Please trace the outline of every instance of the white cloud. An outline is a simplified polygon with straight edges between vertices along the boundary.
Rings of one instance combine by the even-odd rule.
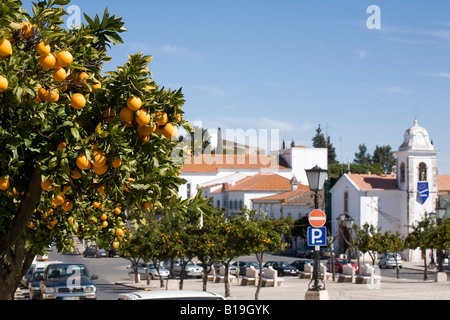
[[[380,90],[388,93],[397,94],[412,94],[415,92],[411,90],[411,89],[403,87],[397,86],[393,86],[395,87],[391,87],[382,89]]]

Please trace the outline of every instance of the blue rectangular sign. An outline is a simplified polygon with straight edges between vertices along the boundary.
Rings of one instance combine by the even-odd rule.
[[[326,246],[326,239],[327,231],[326,227],[316,228],[309,227],[308,230],[308,245],[311,246]]]
[[[419,195],[422,201],[422,203],[425,203],[429,196],[429,189],[428,182],[419,182],[418,185],[418,189]]]

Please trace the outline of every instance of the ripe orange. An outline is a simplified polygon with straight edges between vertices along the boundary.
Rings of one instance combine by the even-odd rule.
[[[101,186],[97,188],[97,191],[102,194],[105,194],[105,187],[106,186],[102,185]]]
[[[94,164],[93,162],[94,167],[102,167],[106,165],[107,163],[107,158],[105,153],[101,150],[95,150],[94,153]]]
[[[60,195],[59,195],[55,197],[52,202],[55,206],[59,206],[64,204],[65,200],[64,196]]]
[[[108,218],[106,214],[102,214],[100,217],[100,218],[102,221],[106,221]]]
[[[21,24],[23,27],[21,31],[23,36],[25,39],[29,39],[30,37],[34,36],[35,32],[35,30],[31,23],[27,22],[22,22]]]
[[[124,107],[120,112],[120,116],[123,122],[128,124],[132,122],[134,118],[134,112],[127,107]]]
[[[86,103],[86,99],[82,94],[78,93],[77,93],[73,95],[71,99],[71,104],[74,109],[79,110],[83,109],[85,107]]]
[[[116,249],[118,248],[119,244],[118,242],[113,242],[113,248]]]
[[[53,103],[55,103],[59,101],[59,93],[57,89],[52,89],[48,92],[50,92],[50,101]]]
[[[108,226],[108,222],[107,221],[103,221],[102,224],[102,228],[107,228]]]
[[[140,98],[135,96],[134,97],[130,97],[127,101],[127,106],[131,111],[135,111],[139,110],[142,106],[142,102]]]
[[[78,75],[78,80],[84,82],[86,82],[87,79],[89,79],[89,74],[85,72],[83,72]]]
[[[139,126],[144,126],[150,123],[151,117],[148,111],[144,109],[141,109],[137,112],[139,113],[135,118],[135,119]]]
[[[47,42],[43,41],[44,42],[40,42],[37,47],[37,52],[40,56],[44,56],[48,55],[51,51],[50,45]]]
[[[0,180],[0,190],[7,190],[10,186],[10,181],[6,179],[3,177],[1,177]]]
[[[94,93],[97,89],[101,89],[102,85],[100,82],[96,82],[93,86],[92,84],[92,90]]]
[[[159,126],[161,126],[165,125],[168,121],[168,116],[166,112],[158,112],[156,115],[156,119]]]
[[[63,152],[65,147],[67,146],[67,143],[63,141],[64,142],[59,143],[58,147],[57,149],[62,152]]]
[[[119,229],[116,229],[115,235],[117,236],[121,236],[123,234],[123,230],[121,228],[117,228]]]
[[[76,169],[75,169],[71,171],[72,175],[70,176],[74,179],[77,180],[81,178],[81,176],[80,172]]]
[[[0,92],[3,92],[7,90],[8,86],[8,81],[4,76],[0,76]]]
[[[137,130],[140,136],[146,136],[156,131],[157,127],[157,125],[155,124],[152,126],[138,126]]]
[[[93,169],[93,170],[96,174],[101,175],[105,174],[108,170],[109,169],[108,165],[105,165],[101,167],[94,166]]]
[[[120,215],[121,213],[121,209],[117,207],[114,209],[114,213],[117,215]]]
[[[55,81],[59,82],[63,82],[67,77],[67,73],[66,73],[65,69],[61,68],[57,69],[55,69],[53,73],[53,77]]]
[[[30,221],[27,225],[28,228],[34,228],[35,226],[34,222]]]
[[[177,137],[178,131],[176,127],[170,123],[167,123],[161,130],[163,134],[167,139],[172,139]]]
[[[93,208],[99,209],[97,208],[102,208],[102,206],[101,202],[95,201],[93,203]]]
[[[73,61],[73,57],[71,53],[67,51],[62,51],[58,53],[56,57],[57,59],[57,63],[62,67],[67,67],[71,65]]]
[[[73,209],[73,203],[70,201],[64,201],[66,202],[62,205],[64,206],[62,207],[65,212],[67,212]]]
[[[41,181],[41,186],[43,190],[48,191],[52,191],[56,189],[51,187],[51,186],[53,183],[53,182],[49,177],[46,181],[42,182]]]
[[[78,167],[79,168],[83,170],[88,170],[90,169],[92,165],[90,161],[88,160],[86,155],[82,154],[84,155],[81,155],[77,158],[76,163]]]
[[[118,168],[120,167],[122,163],[120,158],[117,158],[113,160],[112,163],[112,167],[114,168]]]
[[[51,99],[51,93],[47,90],[44,88],[39,88],[38,91],[38,97],[40,101],[50,101]]]
[[[57,62],[54,54],[52,53],[50,53],[44,56],[41,56],[39,61],[42,68],[46,70],[48,70],[52,69],[56,66],[56,62]]]
[[[12,55],[12,49],[11,42],[8,40],[4,38],[0,39],[0,57],[4,58],[10,55]]]

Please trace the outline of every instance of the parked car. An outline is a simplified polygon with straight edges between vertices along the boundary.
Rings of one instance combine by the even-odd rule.
[[[108,255],[108,253],[103,249],[98,247],[100,246],[97,245],[92,245],[90,246],[84,250],[83,255],[85,257],[92,256],[98,258],[103,257],[107,257]]]
[[[91,276],[86,266],[82,264],[62,264],[52,264],[48,265],[44,273],[40,275],[40,287],[41,295],[43,300],[97,300],[96,285],[91,281],[99,278],[96,274]]]
[[[140,291],[128,293],[121,294],[118,296],[118,300],[225,300],[223,296],[214,293],[203,291],[193,291],[183,290],[179,291],[165,290],[159,291]]]
[[[310,260],[310,259],[308,260],[297,260],[291,263],[292,266],[296,268],[300,271],[304,271],[304,268],[305,264],[309,263],[310,264],[313,266],[314,266],[314,260]]]
[[[399,253],[385,253],[380,257],[379,262],[379,267],[382,268],[387,268],[391,267],[394,268],[398,265],[399,268],[402,268],[403,261]]]
[[[266,268],[271,267],[276,270],[278,271],[278,275],[281,276],[290,275],[294,276],[299,274],[299,270],[288,263],[289,262],[283,261],[269,261],[265,263],[264,267]]]
[[[164,279],[168,278],[169,276],[169,270],[162,266],[159,267],[159,275],[156,268],[152,262],[147,263],[143,262],[139,262],[138,265],[138,272],[140,276],[141,279],[147,279],[146,269],[148,268],[149,276],[150,274],[150,279],[160,279],[160,277]],[[129,271],[128,274],[134,274],[134,269],[132,265],[129,267]]]
[[[314,247],[309,246],[305,246],[298,250],[297,251],[297,257],[308,258],[314,258]],[[321,247],[320,250],[320,259],[327,259],[331,258],[331,254],[330,250],[326,247]],[[335,256],[334,252],[333,255],[334,256]]]
[[[297,257],[306,258],[313,258],[314,252],[314,248],[309,246],[303,246],[303,247],[297,250]]]
[[[239,261],[239,275],[246,275],[246,269],[252,266],[257,270],[261,269],[260,268],[259,263],[256,261]],[[237,265],[236,267],[237,262],[235,262],[229,266],[231,270],[231,267],[236,268],[236,272],[237,270]],[[264,266],[263,268],[263,273],[264,271]],[[232,274],[233,274],[231,271],[229,272]],[[238,272],[234,273],[235,274]]]
[[[348,264],[349,263],[347,259],[343,258],[335,258],[334,261],[335,273],[342,273],[343,271],[343,266]],[[332,272],[331,260],[328,260],[327,265],[327,270],[330,272]],[[360,272],[359,271],[357,264],[356,264],[352,262],[351,265],[356,269],[356,273]]]
[[[188,277],[201,277],[203,274],[203,267],[196,264],[189,260],[186,265],[185,268],[185,276]],[[182,261],[181,259],[177,259],[173,261],[173,273],[177,276],[181,276],[182,265]],[[170,270],[170,259],[166,259],[168,260],[165,260],[163,265],[166,269]]]
[[[40,275],[44,273],[44,269],[36,269],[33,273],[28,282],[29,295],[31,300],[41,300],[40,281]]]

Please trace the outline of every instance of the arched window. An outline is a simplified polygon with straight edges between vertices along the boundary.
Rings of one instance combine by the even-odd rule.
[[[419,164],[419,181],[427,181],[427,168],[426,164],[422,162],[422,163]]]
[[[405,176],[406,172],[405,163],[401,163],[400,170],[400,181],[401,183],[405,183]]]

